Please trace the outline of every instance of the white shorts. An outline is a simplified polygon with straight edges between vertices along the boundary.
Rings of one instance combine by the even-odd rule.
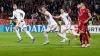
[[[49,27],[45,30],[49,32],[50,31],[55,31],[55,32],[59,31],[59,27],[56,23],[55,25],[49,25]]]
[[[65,25],[67,30],[70,30],[71,28],[71,24],[70,23],[66,25]]]
[[[70,30],[71,28],[71,24],[67,24],[69,25],[61,25],[61,32],[64,30]]]
[[[21,27],[22,29],[27,27],[25,22],[21,22],[19,25],[15,25]]]

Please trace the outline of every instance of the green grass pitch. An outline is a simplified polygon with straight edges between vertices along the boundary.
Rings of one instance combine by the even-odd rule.
[[[43,44],[45,40],[43,33],[32,33],[32,34],[35,38],[36,39],[34,43],[32,43],[30,38],[24,33],[21,33],[21,35],[23,39],[20,43],[17,43],[18,38],[15,33],[11,32],[13,33],[0,33],[0,56],[100,56],[100,34],[92,34],[92,39],[94,40],[90,41],[91,45],[91,47],[87,48],[80,48],[79,43],[80,45],[79,38],[75,41],[72,35],[68,34],[67,33],[67,38],[68,36],[71,40],[71,42],[70,46],[67,45],[67,41],[66,43],[60,43],[61,40],[63,40],[59,37],[55,35],[57,34],[53,33],[49,33],[49,39],[50,43],[48,45],[42,46],[42,42]]]

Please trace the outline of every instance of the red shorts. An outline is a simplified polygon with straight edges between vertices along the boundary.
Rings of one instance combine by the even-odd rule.
[[[80,31],[84,31],[84,32],[88,30],[88,25],[86,24],[82,24],[78,26],[79,30]]]

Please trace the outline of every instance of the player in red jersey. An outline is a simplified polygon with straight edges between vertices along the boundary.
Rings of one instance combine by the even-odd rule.
[[[88,29],[88,21],[90,20],[91,16],[91,15],[88,8],[87,9],[84,3],[80,3],[78,6],[79,10],[78,12],[78,16],[79,20],[78,18],[79,26],[80,38],[81,44],[82,46],[80,47],[86,47],[90,46],[88,38],[87,33],[86,33]]]

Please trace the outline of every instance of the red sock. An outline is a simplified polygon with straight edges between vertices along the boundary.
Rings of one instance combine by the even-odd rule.
[[[82,36],[83,44],[85,44],[85,33],[82,33]]]

